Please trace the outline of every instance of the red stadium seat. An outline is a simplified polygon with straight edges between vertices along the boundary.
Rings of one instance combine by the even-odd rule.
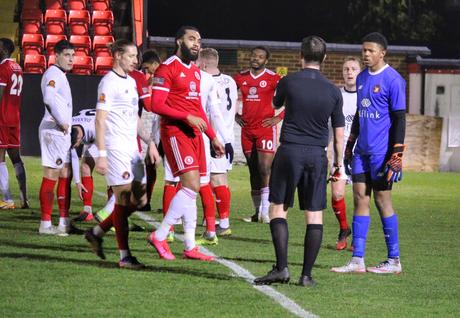
[[[79,35],[71,35],[70,38],[70,43],[74,44],[75,50],[75,55],[84,55],[82,56],[90,55],[91,47],[91,40],[89,36]]]
[[[43,17],[42,12],[38,9],[26,9],[22,11],[21,15],[21,19],[23,26],[23,33],[32,34],[36,34],[41,33],[41,26],[43,22]]]
[[[47,52],[48,55],[54,55],[54,48],[57,42],[61,41],[62,40],[67,40],[67,36],[63,35],[54,35],[50,34],[46,36],[46,41],[45,45]]]
[[[45,71],[46,67],[46,60],[44,55],[25,55],[24,62],[24,72],[28,73],[32,73],[41,74]]]
[[[85,0],[71,0],[67,1],[67,9],[70,10],[86,10],[87,8],[87,1]]]
[[[96,75],[105,75],[108,71],[112,69],[113,62],[113,58],[111,57],[96,57],[95,67],[95,71]]]
[[[112,11],[93,11],[92,18],[92,22],[94,30],[94,34],[97,35],[111,35],[112,33],[112,28],[114,21],[114,17]]]
[[[46,10],[45,16],[45,20],[46,30],[47,34],[65,34],[65,25],[67,21],[67,16],[65,11],[63,10]]]
[[[63,9],[63,1],[61,0],[45,0],[46,7],[47,9],[51,9],[58,10]]]
[[[44,45],[44,39],[42,35],[40,34],[23,34],[22,41],[23,54],[26,55],[40,55],[42,52]]]
[[[74,63],[72,71],[73,74],[84,75],[91,75],[93,71],[93,60],[91,57],[87,56],[75,56],[74,61]]]
[[[22,10],[29,9],[40,9],[40,0],[24,0],[23,3]]]
[[[108,0],[93,0],[92,2],[92,6],[93,10],[102,11],[106,11],[110,9],[110,1]]]
[[[113,43],[115,41],[113,36],[94,36],[93,41],[93,50],[95,54],[96,57],[107,56],[111,56],[111,52],[108,46],[109,43]]]
[[[73,35],[88,35],[88,30],[90,22],[90,16],[89,11],[85,10],[70,10],[69,13],[68,21],[70,29],[70,33]]]
[[[48,59],[47,67],[49,67],[54,64],[55,64],[56,60],[56,56],[54,55],[50,55],[49,54]]]

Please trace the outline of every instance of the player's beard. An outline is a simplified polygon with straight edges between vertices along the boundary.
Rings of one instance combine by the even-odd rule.
[[[251,67],[251,69],[255,70],[253,71],[258,71],[263,69],[265,68],[265,64],[262,64],[256,63],[257,65],[258,66],[254,67],[252,61],[250,65]]]
[[[182,56],[183,62],[187,62],[186,63],[193,61],[196,61],[198,57],[198,54],[196,54],[192,53],[190,49],[184,45],[183,44],[180,48],[180,51]]]

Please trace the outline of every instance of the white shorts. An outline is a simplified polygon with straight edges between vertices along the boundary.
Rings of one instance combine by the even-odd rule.
[[[133,151],[107,150],[108,171],[105,177],[108,186],[113,186],[129,184],[134,180],[144,184],[146,183],[146,177],[144,161],[140,155],[137,149],[133,150]]]
[[[95,143],[90,143],[92,144],[84,144],[82,152],[82,157],[95,158],[99,157],[99,152],[97,147]]]
[[[206,162],[206,175],[200,177],[200,184],[208,184],[210,181],[210,145],[209,138],[203,134],[203,138],[205,150]],[[166,155],[163,159],[164,165],[164,178],[166,181],[173,182],[179,182],[181,178],[177,177],[174,177],[169,163],[166,157]]]
[[[71,143],[70,134],[65,135],[61,132],[57,130],[53,129],[39,129],[39,138],[40,142],[41,154],[42,166],[58,169],[64,168],[64,164],[68,164],[70,161],[70,151]]]
[[[210,170],[211,174],[214,173],[227,173],[227,171],[232,170],[232,165],[226,157],[225,155],[220,158],[211,158],[210,163]]]

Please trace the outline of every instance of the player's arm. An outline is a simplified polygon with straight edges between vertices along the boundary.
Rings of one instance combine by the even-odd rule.
[[[77,152],[75,148],[71,148],[71,162],[72,174],[78,193],[81,200],[83,200],[82,192],[87,192],[87,190],[81,182],[80,171],[79,160]]]
[[[109,113],[107,110],[97,109],[96,112],[96,120],[95,124],[96,132],[96,145],[99,152],[99,156],[96,162],[96,170],[99,174],[104,175],[107,173],[108,164],[107,163],[107,151],[105,147],[105,134],[106,126],[105,122],[107,117]]]
[[[336,105],[331,115],[331,123],[333,130],[333,143],[334,151],[333,166],[334,168],[331,172],[330,180],[334,182],[340,180],[342,176],[345,172],[344,165],[343,151],[344,139],[344,133],[345,119],[343,113],[343,101],[341,93],[337,89],[337,98]]]
[[[150,137],[150,135],[145,129],[141,118],[138,118],[137,133],[139,137],[142,141],[148,145],[148,157],[151,163],[158,164],[161,162],[161,158],[154,142]]]
[[[47,109],[50,114],[54,119],[59,127],[64,133],[64,134],[68,133],[69,129],[71,123],[67,123],[65,118],[62,115],[60,111],[64,106],[59,104],[62,98],[57,98],[58,92],[59,81],[52,79],[47,79],[47,83],[44,89],[43,94],[43,101]]]
[[[4,85],[1,85],[3,83],[0,83],[0,103],[1,105],[2,100],[5,87]]]
[[[279,109],[283,107],[285,102],[286,97],[285,82],[284,78],[279,81],[277,86],[275,92],[274,96],[272,100],[272,105],[275,109]],[[265,118],[262,122],[262,126],[265,127],[270,127],[276,125],[282,120],[284,119],[285,112],[284,108],[279,114],[270,118]]]

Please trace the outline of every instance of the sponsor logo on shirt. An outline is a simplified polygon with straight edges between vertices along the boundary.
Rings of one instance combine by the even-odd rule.
[[[360,118],[375,119],[380,119],[381,117],[380,113],[377,110],[374,112],[368,110],[372,103],[371,102],[368,98],[363,98],[361,101],[361,105],[364,109],[359,110],[359,116]]]
[[[102,93],[99,95],[98,102],[101,103],[105,103],[106,101],[106,97],[104,93]]]
[[[55,88],[55,81],[54,80],[50,80],[47,85],[47,86]]]
[[[366,108],[370,106],[371,105],[371,101],[367,98],[365,98],[361,100],[361,106],[365,107]]]
[[[187,99],[196,99],[199,95],[200,94],[196,91],[197,89],[197,84],[193,81],[191,81],[189,85],[189,87],[190,91],[189,91]]]
[[[379,93],[381,89],[380,86],[381,85],[375,85],[373,88],[373,93]]]
[[[194,160],[193,157],[189,156],[187,156],[184,158],[184,162],[186,165],[190,165],[193,164]]]
[[[250,87],[247,95],[246,100],[257,101],[259,100],[259,97],[257,93],[257,87]]]
[[[165,79],[160,77],[154,77],[152,81],[153,85],[164,85],[165,81]]]
[[[261,88],[265,88],[267,86],[267,82],[264,80],[262,80],[259,84]]]

